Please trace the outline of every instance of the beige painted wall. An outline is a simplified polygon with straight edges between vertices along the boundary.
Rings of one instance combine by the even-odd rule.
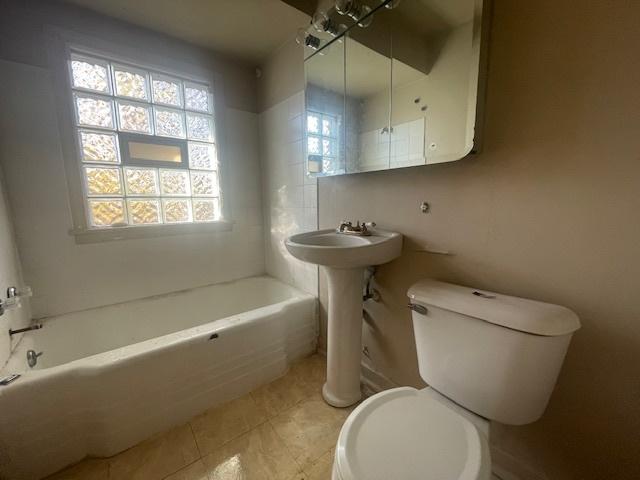
[[[320,227],[331,227],[343,218],[366,218],[407,235],[402,258],[380,268],[377,279],[384,303],[368,306],[371,317],[363,332],[373,367],[399,384],[422,385],[417,369],[411,320],[404,295],[411,282],[426,276],[565,305],[578,313],[584,325],[574,338],[562,373],[546,414],[538,423],[525,427],[493,426],[492,439],[498,452],[516,457],[526,478],[571,479],[640,479],[640,304],[638,297],[640,279],[640,134],[640,56],[640,2],[582,2],[547,0],[526,3],[496,0],[491,42],[486,134],[483,154],[455,163],[319,180]],[[425,216],[417,209],[422,200],[430,202],[433,212]],[[424,247],[452,252],[448,257],[421,252]]]
[[[410,317],[404,306],[406,288],[415,280],[428,276],[565,305],[578,312],[584,325],[574,339],[556,389],[544,418],[528,427],[492,426],[493,443],[507,467],[511,455],[522,478],[546,478],[550,480],[605,479],[634,479],[640,477],[640,405],[640,304],[638,297],[640,270],[640,135],[640,60],[636,46],[640,44],[640,4],[632,1],[574,3],[570,1],[511,2],[496,0],[492,31],[484,153],[456,163],[323,179],[319,183],[319,211],[321,227],[333,226],[344,217],[369,218],[406,234],[405,252],[399,260],[381,268],[376,278],[385,302],[368,307],[372,320],[364,331],[374,367],[399,384],[422,385],[417,368]],[[263,69],[269,76],[260,83],[262,109],[303,87],[301,51],[293,45],[279,51]],[[430,215],[420,214],[418,204],[425,199],[434,207]],[[417,251],[425,247],[454,253],[449,257]]]

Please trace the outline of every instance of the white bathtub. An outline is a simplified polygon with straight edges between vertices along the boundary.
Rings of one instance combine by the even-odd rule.
[[[283,374],[291,361],[315,350],[317,334],[316,299],[269,277],[257,277],[43,319],[43,328],[25,334],[0,375],[20,372],[22,377],[7,386],[0,386],[0,477],[14,480],[40,478],[87,456],[111,456],[163,430],[186,421],[210,407],[240,395]],[[33,370],[27,366],[26,353],[30,349],[43,353]]]

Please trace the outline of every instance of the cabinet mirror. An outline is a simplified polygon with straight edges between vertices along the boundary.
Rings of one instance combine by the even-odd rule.
[[[372,2],[340,1],[342,10],[334,6],[318,13],[309,28],[302,33],[305,47],[306,109],[306,164],[309,175],[328,176],[432,164],[459,160],[478,149],[480,142],[485,50],[484,39],[487,27],[486,1],[478,0],[415,0]],[[361,17],[342,14],[345,3],[363,12]]]

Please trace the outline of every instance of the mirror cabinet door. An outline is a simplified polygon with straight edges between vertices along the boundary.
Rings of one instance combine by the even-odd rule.
[[[474,0],[456,2],[456,8],[443,8],[440,0],[429,0],[422,2],[402,2],[395,8],[387,13],[393,24],[393,42],[392,111],[391,115],[392,141],[390,168],[446,162],[463,158],[472,149],[475,118],[478,57],[479,51],[474,36],[474,8],[478,2]]]
[[[339,39],[324,40],[319,50],[307,55],[305,62],[307,111],[307,162],[309,174],[322,176],[390,169],[454,161],[463,158],[472,151],[477,140],[476,125],[480,72],[483,65],[480,58],[483,23],[483,0],[463,0],[452,2],[441,0],[409,0],[380,3],[361,23],[365,26],[351,25]],[[340,18],[333,10],[331,18],[337,22]]]
[[[345,161],[346,156],[345,119],[345,43],[343,38],[332,43],[308,58],[305,62],[306,88],[305,92],[306,106],[306,145],[307,173],[320,176],[346,174]]]
[[[367,28],[352,28],[347,34],[345,44],[345,75],[346,101],[345,105],[347,150],[347,173],[381,170],[387,170],[390,166],[391,138],[390,117],[391,111],[392,47],[391,38],[391,17],[384,15],[377,15]]]

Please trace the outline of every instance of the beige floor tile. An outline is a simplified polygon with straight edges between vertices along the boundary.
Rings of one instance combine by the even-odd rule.
[[[173,429],[165,433],[157,435],[110,459],[109,472],[109,479],[146,480],[159,480],[196,461],[200,456],[191,429],[188,424]]]
[[[335,448],[333,448],[323,455],[305,470],[306,480],[331,480],[334,457]]]
[[[317,354],[311,356],[296,362],[291,366],[290,373],[296,380],[297,385],[309,396],[312,395],[321,394],[322,387],[326,380],[326,358]]]
[[[206,469],[204,462],[200,459],[195,462],[187,466],[175,473],[165,478],[164,480],[209,480],[209,476]]]
[[[46,480],[106,480],[108,477],[108,461],[104,459],[86,459],[81,462],[47,478]]]
[[[291,368],[286,375],[278,379],[251,392],[251,394],[257,404],[264,408],[270,418],[293,406],[302,400],[310,396],[308,386]]]
[[[319,394],[301,402],[270,420],[279,436],[283,439],[292,454],[302,469],[306,471],[310,466],[324,454],[334,447],[341,427],[351,410],[334,408],[325,403]]]
[[[307,476],[304,472],[301,472],[297,473],[288,479],[289,480],[309,480]]]
[[[289,480],[303,476],[297,464],[289,452],[284,442],[278,437],[270,423],[265,423],[221,447],[203,458],[210,480]]]
[[[196,441],[202,456],[212,452],[217,448],[245,433],[267,420],[267,415],[263,407],[256,404],[252,396],[248,394],[209,410],[191,421]]]

